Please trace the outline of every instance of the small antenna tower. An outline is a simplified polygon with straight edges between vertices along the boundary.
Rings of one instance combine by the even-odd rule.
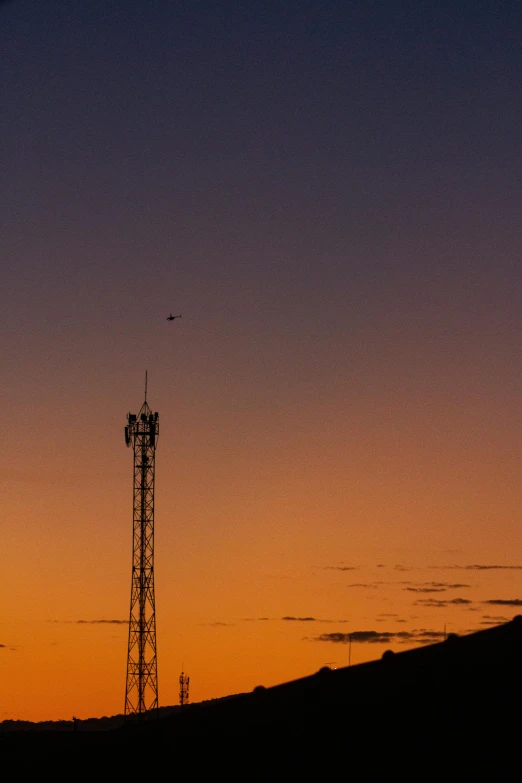
[[[155,454],[159,431],[159,420],[158,413],[153,414],[147,402],[147,372],[145,378],[145,400],[138,414],[128,414],[125,435],[126,446],[133,448],[134,457],[133,484],[133,540],[132,573],[125,701],[124,716],[136,714],[141,718],[158,709],[158,694],[154,581],[154,502]]]
[[[190,679],[188,675],[185,675],[182,670],[179,680],[180,689],[179,694],[179,702],[181,707],[189,703],[189,685]]]

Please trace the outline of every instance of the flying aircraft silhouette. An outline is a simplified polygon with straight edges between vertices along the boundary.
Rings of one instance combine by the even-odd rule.
[[[166,318],[166,320],[171,321],[177,318],[181,318],[182,317],[181,313],[180,315],[173,316],[172,313]]]

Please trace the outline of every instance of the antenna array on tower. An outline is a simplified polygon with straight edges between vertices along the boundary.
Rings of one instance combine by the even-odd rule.
[[[179,702],[182,707],[188,703],[189,699],[189,686],[190,680],[189,676],[185,675],[182,670],[179,680],[180,687],[179,696]]]

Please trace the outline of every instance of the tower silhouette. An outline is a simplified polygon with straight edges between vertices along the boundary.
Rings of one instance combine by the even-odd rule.
[[[182,670],[179,680],[180,687],[179,696],[179,702],[182,707],[188,703],[189,699],[189,687],[190,679],[188,675],[185,675]]]
[[[154,586],[154,500],[155,454],[159,430],[158,412],[153,414],[147,402],[147,373],[145,380],[145,399],[138,415],[129,413],[125,434],[126,446],[133,446],[134,460],[133,485],[133,540],[132,573],[125,701],[125,715],[137,714],[140,718],[158,708],[158,694],[155,603]]]

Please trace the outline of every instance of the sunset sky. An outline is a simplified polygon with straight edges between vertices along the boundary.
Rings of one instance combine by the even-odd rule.
[[[149,378],[148,402],[161,419],[156,466],[156,595],[160,705],[176,704],[181,666],[190,676],[192,702],[297,679],[326,665],[347,666],[350,633],[352,665],[455,633],[471,632],[522,613],[521,437],[522,341],[520,2],[424,0],[181,2],[162,0],[14,0],[0,4],[0,123],[3,434],[1,484],[0,721],[86,718],[123,712],[132,543],[132,452],[124,447],[124,424],[143,402],[145,369]]]

